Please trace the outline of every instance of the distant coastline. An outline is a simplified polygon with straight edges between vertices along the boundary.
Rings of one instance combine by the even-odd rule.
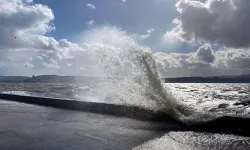
[[[205,77],[186,77],[170,78],[165,78],[165,82],[170,83],[250,83],[250,75],[242,75],[238,76],[221,76]]]
[[[28,83],[39,82],[85,82],[95,81],[101,78],[96,77],[78,76],[68,76],[48,75],[41,75],[39,76],[28,77],[24,76],[0,76],[0,82],[26,82]],[[238,76],[224,76],[204,77],[186,77],[168,78],[164,78],[164,81],[167,83],[250,83],[250,75],[242,75]]]
[[[41,82],[88,82],[94,80],[98,80],[98,78],[96,77],[77,76],[67,76],[49,75],[41,75],[39,76],[34,76],[30,77],[22,76],[0,76],[0,82],[24,82],[28,83]]]

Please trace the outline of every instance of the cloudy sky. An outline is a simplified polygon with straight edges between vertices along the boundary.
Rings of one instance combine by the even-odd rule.
[[[93,48],[89,43],[101,43],[105,45],[120,47],[129,41],[137,44],[151,50],[156,61],[159,70],[162,76],[170,77],[183,76],[204,76],[227,75],[237,75],[250,73],[250,0],[62,0],[58,1],[48,0],[0,0],[0,75],[25,75],[29,76],[34,75],[48,74],[69,75],[92,75],[97,69],[92,65],[90,53]]]

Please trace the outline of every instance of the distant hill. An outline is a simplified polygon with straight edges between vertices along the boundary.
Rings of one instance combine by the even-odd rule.
[[[24,82],[29,79],[30,79],[30,77],[20,76],[0,76],[0,82]]]
[[[39,76],[34,76],[31,78],[25,81],[28,82],[70,82],[74,81],[75,78],[74,77],[70,77],[53,75],[43,75]]]
[[[98,78],[94,77],[75,76],[67,76],[49,75],[43,75],[39,76],[28,77],[22,76],[0,76],[0,82],[83,82],[85,83],[94,80],[98,80]]]
[[[83,82],[85,83],[93,80],[97,80],[97,78],[96,77],[92,77],[76,76],[66,76],[50,75],[42,75],[40,76],[33,76],[33,77],[26,80],[25,82]]]
[[[250,83],[250,75],[242,75],[238,76],[222,76],[206,77],[187,77],[171,78],[165,78],[165,82],[174,83]]]

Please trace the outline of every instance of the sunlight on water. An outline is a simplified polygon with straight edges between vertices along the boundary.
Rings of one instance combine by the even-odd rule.
[[[134,150],[153,150],[151,149],[160,150],[201,150],[199,149],[206,150],[217,149],[221,150],[236,149],[243,149],[245,150],[250,148],[250,139],[247,137],[242,137],[233,135],[219,134],[206,133],[186,132],[170,132],[164,136],[160,138],[149,141],[133,149]]]

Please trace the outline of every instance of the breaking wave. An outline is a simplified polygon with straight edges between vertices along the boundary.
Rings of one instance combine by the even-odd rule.
[[[157,111],[162,111],[179,120],[187,120],[187,118],[193,118],[195,110],[183,104],[175,99],[168,88],[164,86],[159,76],[155,61],[151,51],[149,48],[138,45],[134,37],[129,35],[125,32],[117,28],[105,26],[94,30],[90,33],[91,37],[89,41],[83,44],[86,50],[91,52],[93,57],[92,60],[98,66],[98,70],[101,71],[102,81],[100,85],[98,94],[106,99],[104,101],[119,101],[127,105],[133,105]]]

